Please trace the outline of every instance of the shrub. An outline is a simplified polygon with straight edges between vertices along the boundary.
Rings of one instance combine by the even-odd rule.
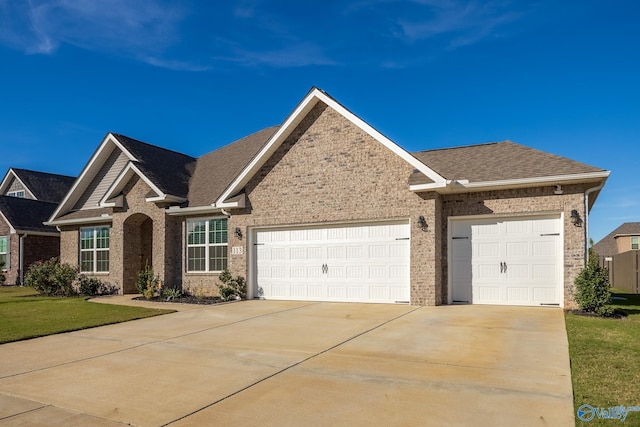
[[[598,257],[593,248],[590,246],[588,262],[575,280],[576,289],[575,296],[576,302],[583,311],[595,313],[601,316],[606,317],[611,316],[615,310],[610,306],[611,298],[609,279],[609,275],[606,268],[599,266]]]
[[[155,295],[157,286],[159,282],[159,278],[154,276],[154,272],[152,267],[147,264],[145,267],[145,269],[139,272],[136,283],[136,287],[139,293],[143,294],[146,299],[152,299]]]
[[[224,270],[219,276],[220,284],[217,284],[222,301],[228,301],[234,299],[246,299],[246,284],[245,279],[241,276],[237,276],[234,278],[228,270]]]
[[[0,261],[0,284],[4,284],[6,280],[6,277],[4,273],[5,262],[4,261]]]
[[[96,278],[88,277],[84,275],[78,275],[78,290],[80,295],[94,296],[109,295],[114,294],[118,292],[118,288],[111,284],[105,283],[100,280]]]
[[[77,275],[77,269],[67,264],[61,264],[58,258],[52,258],[46,262],[39,261],[31,265],[25,275],[25,285],[32,287],[42,295],[49,296],[71,296],[76,294],[73,284]]]
[[[161,295],[164,300],[169,301],[182,297],[182,292],[180,288],[163,288]]]

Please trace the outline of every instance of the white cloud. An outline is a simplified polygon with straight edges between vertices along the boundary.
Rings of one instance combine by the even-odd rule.
[[[474,44],[494,34],[499,26],[513,21],[520,17],[518,13],[505,10],[501,3],[491,2],[447,0],[413,0],[413,2],[427,8],[430,13],[424,14],[429,19],[398,19],[397,22],[401,29],[401,37],[410,42],[432,38],[441,35],[450,35],[449,47],[453,48],[461,46]]]
[[[183,12],[179,7],[154,0],[55,0],[51,1],[35,0],[15,2],[8,0],[0,0],[0,42],[30,54],[52,54],[64,43],[88,50],[121,54],[126,56],[137,55],[141,52],[158,53],[176,43],[179,37],[177,27],[183,16]]]
[[[218,57],[216,59],[228,62],[236,63],[247,66],[265,65],[273,67],[300,67],[312,65],[337,65],[338,63],[327,57],[323,49],[318,45],[308,42],[299,42],[290,44],[282,48],[270,50],[251,50],[238,46],[234,46],[232,55],[228,56]]]

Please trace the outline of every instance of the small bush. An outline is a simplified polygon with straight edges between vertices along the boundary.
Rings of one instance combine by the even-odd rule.
[[[105,283],[100,280],[96,278],[88,277],[84,275],[78,275],[78,283],[77,287],[80,295],[93,296],[112,295],[118,292],[118,288],[111,284]]]
[[[589,250],[589,257],[588,262],[575,280],[576,289],[575,296],[576,301],[582,311],[595,313],[600,316],[607,317],[612,315],[614,311],[611,305],[611,298],[609,276],[607,269],[598,265],[599,264],[597,255],[591,246]]]
[[[0,284],[4,284],[6,280],[6,277],[4,271],[5,263],[4,261],[0,261]]]
[[[177,288],[163,288],[161,295],[164,300],[169,301],[182,297],[182,293],[181,289]]]
[[[136,283],[136,287],[139,293],[143,294],[146,299],[151,299],[155,296],[159,282],[159,277],[154,276],[154,272],[152,267],[147,264],[145,267],[145,269],[139,272]]]
[[[61,264],[58,258],[52,258],[46,262],[39,261],[31,265],[25,275],[25,285],[32,287],[42,295],[49,296],[69,296],[76,295],[76,291],[73,285],[77,275],[77,269],[67,264]]]
[[[235,299],[246,299],[246,284],[245,279],[241,276],[237,276],[234,278],[228,270],[224,270],[219,276],[220,284],[217,284],[220,294],[220,296],[223,301],[227,301]]]

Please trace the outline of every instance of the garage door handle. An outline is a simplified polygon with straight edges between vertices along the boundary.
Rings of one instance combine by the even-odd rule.
[[[322,272],[323,274],[327,274],[328,272],[328,266],[327,264],[323,264],[322,268]]]
[[[503,273],[504,267],[504,263],[502,262],[500,262],[500,273]]]
[[[504,262],[504,273],[508,272],[507,271],[507,264],[508,263]]]

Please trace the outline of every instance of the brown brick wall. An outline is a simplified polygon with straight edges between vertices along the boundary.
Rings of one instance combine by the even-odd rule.
[[[165,256],[165,249],[170,254],[177,252],[171,242],[180,238],[179,221],[165,214],[165,206],[159,206],[145,200],[152,189],[141,179],[133,177],[123,190],[125,197],[124,206],[114,210],[110,233],[110,270],[108,274],[95,274],[96,278],[119,287],[120,293],[137,293],[135,286],[136,275],[144,266],[147,258],[164,286],[172,286],[176,279],[175,275],[174,255]],[[61,234],[61,252],[63,261],[73,265],[79,265],[79,228],[102,225],[96,224],[79,227],[64,227]],[[174,236],[167,239],[167,235]]]
[[[460,216],[485,215],[564,213],[564,302],[565,308],[570,309],[575,307],[575,302],[573,297],[574,283],[575,278],[584,265],[585,231],[583,227],[577,227],[570,223],[571,210],[576,209],[584,220],[584,192],[588,187],[577,185],[563,186],[564,195],[555,195],[553,186],[461,194],[454,194],[443,196],[443,214],[444,218]],[[441,222],[442,232],[442,251],[443,303],[447,302],[447,284],[448,278],[447,249],[448,221]]]
[[[440,271],[439,227],[434,226],[441,220],[435,214],[440,198],[435,195],[420,196],[408,190],[408,179],[413,167],[333,110],[320,103],[309,114],[246,186],[248,208],[243,211],[233,211],[229,222],[230,236],[229,247],[244,246],[244,255],[230,255],[229,266],[234,274],[247,275],[247,252],[252,249],[246,246],[249,227],[313,224],[395,219],[411,221],[411,303],[417,305],[434,305],[441,302],[439,285]],[[425,233],[416,225],[419,215],[424,215],[431,229]],[[240,227],[245,237],[240,241],[233,236],[234,227]]]

